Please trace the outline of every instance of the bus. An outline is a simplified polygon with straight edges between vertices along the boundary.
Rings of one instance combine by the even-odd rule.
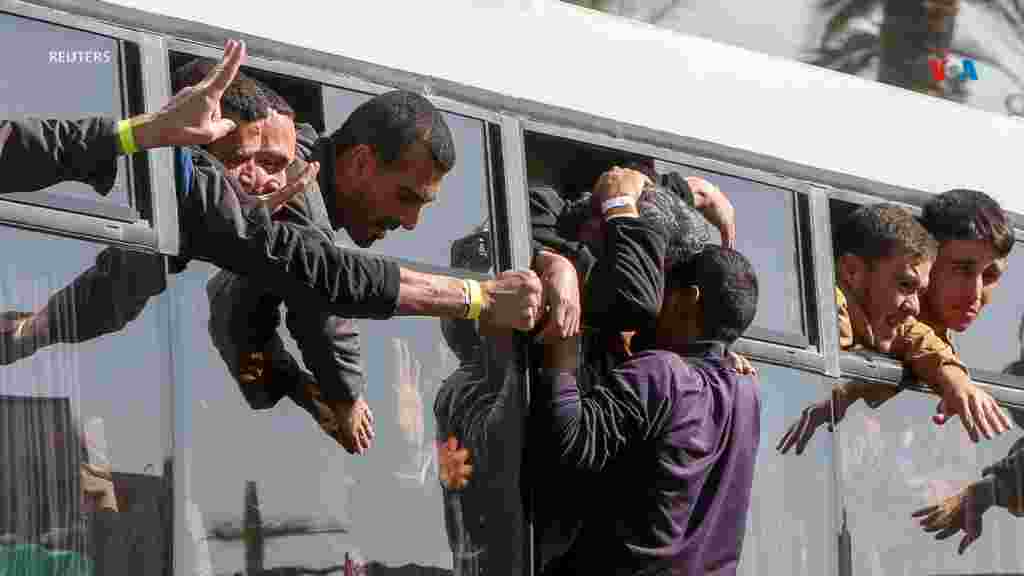
[[[104,115],[126,117],[160,107],[171,95],[171,71],[195,57],[218,57],[227,38],[244,39],[250,54],[244,70],[286,97],[301,121],[328,135],[364,100],[397,87],[425,94],[443,111],[456,139],[458,165],[415,231],[395,234],[367,249],[419,269],[481,278],[530,264],[528,186],[556,174],[576,174],[560,183],[567,194],[585,188],[593,173],[570,168],[648,159],[660,171],[702,176],[721,187],[737,209],[737,248],[752,260],[762,285],[758,316],[736,348],[758,367],[762,398],[761,442],[739,573],[812,575],[1024,572],[1017,518],[998,508],[985,514],[983,535],[964,555],[920,529],[911,512],[955,495],[1013,449],[1021,430],[972,445],[957,421],[938,428],[929,420],[939,399],[918,383],[904,383],[901,365],[883,357],[839,351],[834,292],[833,225],[857,205],[888,200],[917,211],[930,196],[952,188],[981,189],[999,201],[1024,239],[1024,205],[1012,151],[1024,146],[1022,121],[838,73],[550,0],[326,3],[298,0],[276,5],[186,0],[0,0],[0,117]],[[104,197],[79,182],[0,198],[0,238],[2,242],[0,396],[60,401],[90,450],[82,457],[109,465],[119,506],[102,518],[105,533],[72,541],[93,568],[112,574],[535,574],[570,541],[573,521],[536,523],[535,482],[559,483],[559,477],[529,471],[529,381],[525,344],[485,340],[467,356],[454,327],[421,317],[361,322],[363,359],[377,431],[375,445],[366,456],[350,456],[288,400],[255,412],[246,405],[210,339],[207,283],[218,269],[200,261],[175,274],[162,264],[133,274],[156,294],[117,331],[82,343],[72,337],[28,354],[12,352],[12,320],[41,309],[79,276],[111,263],[110,246],[159,259],[180,251],[171,153],[163,148],[122,159],[115,188]],[[1017,245],[992,302],[971,329],[954,341],[974,379],[1015,416],[1024,408],[1024,247]],[[811,438],[802,454],[780,454],[775,445],[811,404],[829,398],[833,386],[854,379],[910,388],[875,411],[859,403]],[[477,475],[464,491],[448,490],[439,480],[439,436],[452,419],[473,421],[485,449],[472,455]],[[79,509],[62,493],[52,522],[1,522],[0,545],[45,545],[52,530],[88,527],[102,513]],[[15,430],[22,419],[0,423],[3,434],[45,449],[40,426]],[[78,489],[78,483],[39,478],[41,498]],[[294,357],[302,359],[284,321],[279,331]],[[57,320],[73,337],[74,317]]]

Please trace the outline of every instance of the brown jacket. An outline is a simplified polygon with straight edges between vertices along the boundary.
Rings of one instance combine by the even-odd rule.
[[[917,379],[925,383],[938,393],[943,392],[936,387],[941,369],[947,365],[957,366],[967,372],[967,368],[956,354],[950,341],[948,331],[934,328],[922,320],[910,318],[899,327],[888,355],[902,362]],[[875,349],[872,334],[863,309],[856,302],[849,302],[840,288],[835,288],[840,346],[841,350]],[[875,408],[898,393],[898,389],[883,385],[859,386],[860,395],[870,407]]]

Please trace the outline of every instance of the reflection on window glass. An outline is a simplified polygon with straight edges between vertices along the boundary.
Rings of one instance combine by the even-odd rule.
[[[182,324],[180,385],[186,387],[186,444],[190,446],[190,500],[195,524],[201,527],[190,551],[196,566],[210,565],[215,573],[232,573],[257,568],[328,570],[342,565],[438,567],[466,574],[521,574],[522,516],[518,479],[521,430],[520,375],[508,359],[516,357],[509,343],[481,346],[472,323],[414,319],[361,322],[363,360],[368,386],[366,397],[374,412],[376,437],[372,449],[364,456],[351,456],[319,429],[315,421],[288,398],[260,412],[250,409],[211,343],[206,328],[210,313],[203,289],[215,269],[205,263],[193,263],[187,272],[172,278]],[[472,455],[473,475],[468,486],[450,490],[441,480],[451,455],[442,441],[453,438]],[[242,538],[255,509],[264,528],[262,539]],[[301,359],[300,352],[283,327],[288,352]],[[223,466],[225,454],[230,454],[231,466]]]
[[[273,382],[288,396],[257,410],[252,409],[210,339],[210,302],[206,294],[207,282],[218,270],[204,263],[192,263],[187,271],[172,278],[177,318],[181,318],[179,384],[184,390],[186,411],[184,437],[190,456],[188,506],[193,533],[187,553],[189,566],[224,574],[262,570],[315,571],[384,567],[439,568],[464,574],[523,574],[523,516],[518,476],[523,420],[521,370],[515,369],[513,343],[480,339],[473,322],[441,322],[431,319],[360,321],[362,367],[368,384],[365,396],[374,414],[375,443],[364,456],[349,455],[294,399],[302,395],[295,381]],[[438,206],[427,208],[420,226],[376,244],[372,250],[392,256],[483,273],[493,270],[481,122],[448,115],[457,145],[459,179],[447,180]],[[335,129],[360,99],[339,91],[328,103],[325,124]],[[462,470],[455,451],[467,449],[473,472],[468,485],[456,486],[443,479]],[[304,360],[286,322],[277,327],[285,342],[285,353]]]
[[[682,176],[699,176],[715,184],[728,197],[736,211],[737,249],[749,258],[758,274],[760,295],[758,309],[753,326],[793,334],[805,334],[801,283],[795,207],[795,192],[749,180],[670,163],[659,163],[658,172],[678,171]],[[712,227],[715,242],[720,242],[718,231]]]
[[[1009,265],[1000,283],[993,292],[992,300],[966,332],[954,336],[956,344],[969,368],[1000,372],[1005,371],[1012,363],[1024,361],[1024,305],[1022,301],[1024,290],[1024,243],[1017,243],[1009,256]]]
[[[165,400],[170,380],[170,351],[165,301],[136,312],[121,331],[97,337],[90,326],[110,319],[107,308],[98,317],[95,310],[75,306],[86,301],[59,291],[93,266],[104,246],[8,228],[0,228],[0,243],[18,248],[6,251],[0,275],[0,551],[0,574],[12,567],[3,565],[17,547],[46,563],[61,554],[90,573],[166,573],[171,507],[170,496],[169,407]],[[151,280],[140,273],[134,280],[144,282]]]
[[[911,515],[916,511],[941,503],[951,507],[964,488],[982,479],[983,470],[1004,458],[1020,438],[1020,428],[1015,428],[995,439],[972,444],[962,426],[956,420],[940,427],[930,421],[938,398],[914,392],[905,392],[873,410],[859,402],[850,408],[839,426],[840,471],[844,511],[850,543],[849,568],[852,574],[1020,573],[1024,567],[1024,558],[1018,550],[1024,524],[997,505],[982,514],[982,536],[960,556],[956,550],[965,532],[958,532],[946,540],[936,541],[934,534],[925,532]]]
[[[114,39],[7,14],[0,13],[0,68],[4,75],[3,96],[0,100],[0,117],[15,118],[26,116],[76,118],[91,116],[121,117],[123,113],[120,91],[118,44]],[[129,196],[125,175],[126,163],[123,159],[119,162],[118,179],[108,196],[101,196],[88,185],[74,182],[61,183],[41,191],[4,195],[4,199],[48,203],[75,210],[96,209],[97,203],[129,206]]]
[[[489,187],[485,162],[484,126],[482,121],[450,113],[444,113],[445,120],[452,131],[456,146],[456,167],[443,179],[441,192],[434,203],[423,208],[418,226],[414,231],[397,230],[372,246],[371,251],[437,266],[449,266],[449,247],[456,239],[469,232],[470,227],[489,222],[490,214],[488,199]],[[362,103],[369,99],[370,95],[324,86],[324,118],[328,135],[340,127],[351,112]],[[351,241],[344,232],[341,236],[351,246]]]
[[[805,407],[828,397],[827,381],[816,375],[771,365],[758,364],[761,399],[761,431],[748,524],[738,573],[751,575],[768,573],[789,574],[804,576],[833,573],[832,563],[835,544],[832,522],[834,493],[833,487],[832,438],[824,433],[811,440],[802,454],[780,454],[776,448],[789,426],[798,421]]]

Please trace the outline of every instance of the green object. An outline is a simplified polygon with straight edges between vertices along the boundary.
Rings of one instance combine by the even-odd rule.
[[[93,576],[94,572],[92,562],[87,558],[73,551],[52,551],[35,544],[21,544],[12,546],[0,546],[0,576]]]

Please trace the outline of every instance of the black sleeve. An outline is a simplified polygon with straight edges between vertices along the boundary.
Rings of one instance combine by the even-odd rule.
[[[63,181],[77,181],[89,184],[101,194],[107,194],[113,187],[117,171],[118,146],[115,119],[94,117],[76,120],[38,119],[32,118],[19,121],[0,120],[0,173],[4,174],[0,182],[0,193],[36,191]]]
[[[549,423],[552,441],[556,447],[561,463],[585,471],[600,471],[633,441],[643,434],[646,426],[643,407],[638,396],[629,392],[629,385],[623,382],[597,383],[586,391],[581,391],[575,375],[569,371],[545,369],[541,373],[538,385],[538,399],[544,418]],[[618,378],[618,374],[609,374],[605,378]]]
[[[225,176],[219,162],[199,149],[177,149],[176,154],[181,234],[184,252],[190,257],[208,261],[226,270],[259,278],[267,289],[288,301],[304,301],[342,317],[387,319],[393,316],[398,304],[400,269],[395,262],[336,246],[318,229],[272,220],[266,207],[243,207],[238,199],[245,197],[234,181]]]
[[[531,217],[531,237],[534,256],[544,248],[555,252],[571,260],[581,275],[586,278],[595,262],[595,257],[584,243],[579,241],[559,224],[560,216],[566,208],[566,203],[554,188],[547,186],[530,187],[529,194]]]
[[[663,265],[666,248],[666,239],[662,228],[655,223],[641,218],[617,217],[606,222],[605,252],[595,265],[584,287],[584,307],[583,316],[591,325],[599,322],[602,329],[612,332],[631,331],[653,326],[661,309],[664,291],[664,278]]]
[[[306,161],[311,161],[314,157],[319,137],[316,131],[310,124],[304,123],[300,123],[296,125],[296,158]]]
[[[660,176],[660,184],[671,191],[682,199],[689,207],[693,208],[695,204],[695,199],[692,191],[687,181],[677,172],[666,173]]]
[[[340,401],[351,402],[366,393],[366,385],[361,363],[361,348],[359,327],[355,320],[334,316],[304,302],[288,302],[287,325],[301,352],[304,361],[319,384],[324,400],[329,402]]]
[[[1024,515],[1024,437],[1014,443],[1006,457],[983,470],[983,475],[991,477],[994,484],[994,493],[995,503],[1017,515]]]
[[[44,316],[47,327],[44,333],[21,339],[0,338],[0,365],[8,364],[31,355],[41,349],[56,343],[80,343],[119,331],[138,317],[151,297],[160,294],[166,287],[164,256],[109,247],[98,254],[94,265],[75,278],[71,283],[55,292],[42,310],[33,315]]]
[[[164,258],[160,255],[127,250],[115,247],[104,249],[97,257],[95,264],[50,298],[47,305],[47,312],[51,335],[55,342],[75,343],[88,341],[103,335],[121,330],[141,313],[150,298],[163,292],[166,286]]]
[[[281,322],[280,298],[263,290],[253,279],[222,270],[208,281],[206,288],[210,314],[208,329],[212,343],[226,365],[248,405],[256,410],[273,408],[294,386],[303,371],[296,360],[285,348],[277,329]],[[260,381],[244,383],[240,377],[243,355],[255,351],[265,353],[271,360],[269,371]]]

